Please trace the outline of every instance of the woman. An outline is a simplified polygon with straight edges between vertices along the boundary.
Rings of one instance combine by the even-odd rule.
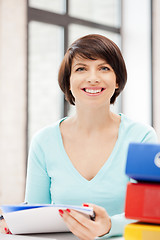
[[[130,222],[124,218],[124,203],[125,199],[126,185],[129,180],[124,172],[128,146],[129,142],[156,142],[157,138],[153,128],[133,121],[124,115],[111,112],[110,105],[114,103],[117,97],[123,89],[127,80],[127,74],[125,64],[120,51],[116,44],[104,36],[94,34],[85,36],[75,41],[66,52],[59,71],[59,84],[65,95],[67,101],[75,106],[76,112],[74,116],[64,118],[54,124],[43,129],[36,134],[32,141],[29,154],[26,193],[26,201],[29,203],[56,203],[92,206],[96,214],[95,221],[89,220],[77,212],[69,209],[65,211],[60,210],[59,212],[70,230],[81,239],[94,239],[95,237],[106,238],[116,235],[122,235],[125,224]]]

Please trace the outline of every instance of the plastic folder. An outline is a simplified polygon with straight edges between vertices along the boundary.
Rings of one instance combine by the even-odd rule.
[[[134,183],[128,183],[127,188],[125,206],[125,216],[128,218],[143,221],[143,222],[158,223],[160,224],[160,184]]]
[[[124,239],[127,240],[160,240],[160,226],[158,225],[145,224],[139,223],[134,223],[126,225],[124,233]]]
[[[137,143],[131,143],[129,146],[128,151],[126,167],[126,173],[129,177],[139,181],[159,182],[160,182],[160,144]]]

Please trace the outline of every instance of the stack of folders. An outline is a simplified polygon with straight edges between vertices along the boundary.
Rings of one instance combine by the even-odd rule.
[[[125,214],[126,218],[138,220],[134,223],[125,226],[124,236],[125,240],[160,240],[160,144],[154,144],[140,143],[142,144],[135,143],[131,143],[129,146],[127,159],[126,170],[126,174],[131,178],[136,180],[135,183],[129,183],[127,186],[126,198],[125,209]]]

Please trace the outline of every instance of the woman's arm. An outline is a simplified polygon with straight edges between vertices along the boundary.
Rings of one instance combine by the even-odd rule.
[[[41,203],[51,203],[50,186],[50,177],[48,176],[44,153],[41,147],[35,138],[32,141],[29,153],[28,160],[27,177],[26,181],[26,185],[25,202],[36,204]]]
[[[104,236],[96,238],[99,239],[107,239],[113,236],[122,236],[124,231],[125,226],[130,223],[136,222],[138,220],[134,220],[126,219],[125,217],[123,212],[122,214],[118,214],[111,217],[110,216],[111,222],[111,228],[108,234],[105,234]]]

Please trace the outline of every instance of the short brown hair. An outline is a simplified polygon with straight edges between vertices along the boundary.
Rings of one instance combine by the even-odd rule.
[[[70,90],[70,79],[72,63],[73,59],[75,56],[79,56],[86,59],[96,60],[97,58],[103,59],[111,66],[115,73],[116,77],[116,82],[118,85],[118,87],[111,98],[110,102],[112,105],[115,101],[118,95],[120,94],[124,87],[126,83],[127,79],[127,73],[125,63],[122,55],[120,50],[116,44],[114,42],[107,38],[101,35],[95,34],[91,34],[80,38],[74,42],[73,43],[68,49],[62,61],[59,71],[58,79],[59,85],[62,91],[64,92],[66,100],[73,105],[75,105],[75,100]]]

